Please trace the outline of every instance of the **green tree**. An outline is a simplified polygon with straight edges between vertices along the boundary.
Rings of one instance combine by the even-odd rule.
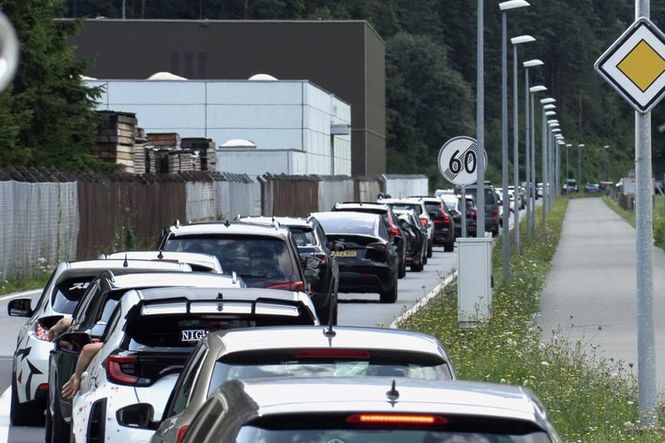
[[[19,67],[11,88],[3,93],[0,102],[0,121],[4,124],[1,136],[0,166],[14,165],[53,166],[73,168],[99,167],[103,164],[91,156],[89,152],[94,143],[96,120],[94,112],[94,100],[98,91],[84,86],[81,78],[85,69],[85,64],[74,61],[74,51],[67,38],[76,30],[76,24],[59,22],[52,20],[62,15],[64,3],[54,0],[0,0],[0,8],[11,20],[19,36],[21,50]]]

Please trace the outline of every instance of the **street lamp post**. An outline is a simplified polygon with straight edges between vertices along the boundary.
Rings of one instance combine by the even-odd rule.
[[[510,0],[499,3],[499,8],[501,13],[502,33],[502,53],[501,57],[502,77],[502,167],[503,205],[503,237],[502,241],[503,263],[503,274],[505,282],[510,279],[510,242],[509,219],[510,210],[509,208],[508,185],[508,103],[507,64],[507,12],[516,9],[527,7],[531,4],[524,0]],[[506,202],[508,202],[508,211],[506,211]]]
[[[548,88],[538,85],[530,89],[529,68],[540,66],[544,64],[541,60],[533,59],[523,63],[525,70],[525,119],[526,123],[525,128],[525,165],[526,179],[527,201],[526,215],[527,237],[532,238],[533,234],[532,213],[534,206],[535,197],[534,193],[534,189],[532,185],[532,162],[535,162],[535,158],[532,159],[531,152],[531,146],[532,118],[531,113],[533,107],[531,97],[531,92],[542,92]],[[535,91],[530,90],[535,88]]]
[[[510,39],[513,46],[513,125],[513,164],[514,186],[514,195],[516,198],[519,194],[520,183],[519,178],[519,116],[518,109],[519,105],[518,80],[518,61],[517,46],[521,44],[533,42],[537,39],[529,35],[523,35]],[[519,212],[516,206],[514,213],[514,222],[515,244],[516,249],[519,250],[520,246],[520,235]],[[528,82],[527,84],[526,94],[527,100],[527,111],[528,109]],[[517,203],[517,198],[514,199]]]
[[[476,129],[478,148],[478,163],[477,186],[477,215],[476,236],[479,238],[485,238],[485,201],[484,184],[486,164],[485,163],[484,134],[484,0],[477,0],[477,83],[477,90]],[[465,195],[462,195],[462,201],[465,201]]]
[[[582,185],[582,181],[581,154],[581,150],[586,146],[583,144],[578,144],[578,173],[577,177],[578,185],[578,189],[580,189]]]
[[[535,227],[535,202],[537,198],[536,160],[535,123],[535,100],[532,96],[530,109],[531,123],[531,138],[530,142],[531,162],[531,168],[532,192],[534,193],[534,197],[532,204],[530,227],[532,234]],[[530,88],[530,92],[534,94],[547,91],[547,87],[541,85]]]
[[[604,151],[605,169],[604,167],[605,177],[605,181],[609,181],[608,170],[608,150],[610,147],[610,145],[604,145],[603,147]]]
[[[570,178],[569,173],[568,153],[568,149],[573,146],[571,145],[573,144],[566,144],[565,159],[565,177],[566,181]],[[569,190],[566,190],[566,194],[568,191]]]
[[[558,120],[549,120],[548,125],[550,130],[549,133],[547,155],[547,179],[548,177],[547,186],[547,196],[545,203],[547,206],[547,213],[551,212],[554,199],[554,186],[555,182],[554,173],[554,153],[556,144],[555,143],[555,134],[560,132]]]
[[[547,122],[548,117],[555,115],[557,113],[553,111],[545,111],[543,108],[542,112],[541,135],[541,148],[542,152],[541,165],[543,185],[543,205],[542,203],[543,211],[543,223],[545,223],[547,216],[546,192],[547,188],[547,155],[548,133],[549,130]],[[551,97],[549,98],[541,99],[541,105],[553,104],[557,101]]]

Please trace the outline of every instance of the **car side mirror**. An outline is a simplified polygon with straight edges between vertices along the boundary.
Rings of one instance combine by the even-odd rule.
[[[17,298],[19,299],[14,299],[9,302],[7,307],[9,316],[24,317],[31,317],[33,313],[31,306],[31,299],[27,298]]]
[[[319,268],[322,262],[322,260],[316,257],[312,256],[308,256],[306,260],[305,261],[305,268],[310,270],[314,270]]]
[[[56,323],[64,317],[63,315],[51,315],[53,316],[49,316],[41,317],[37,320],[39,325],[43,328],[47,330],[52,328]]]
[[[306,282],[311,283],[312,283],[318,280],[319,274],[319,273],[318,269],[315,269],[307,268],[303,271]]]
[[[92,342],[92,340],[89,334],[82,332],[67,332],[62,334],[55,340],[54,345],[55,350],[67,353],[73,353],[77,354],[80,353],[84,346]]]
[[[134,428],[153,430],[157,430],[160,422],[153,421],[152,418],[154,414],[154,410],[153,406],[147,403],[137,403],[118,409],[116,413],[117,422],[122,426]]]

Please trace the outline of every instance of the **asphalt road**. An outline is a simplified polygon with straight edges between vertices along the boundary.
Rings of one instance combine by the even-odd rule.
[[[387,326],[402,313],[410,308],[442,281],[444,277],[452,271],[456,262],[456,253],[444,253],[442,247],[437,246],[422,273],[407,271],[406,277],[398,281],[399,294],[397,302],[393,304],[379,304],[378,294],[340,294],[339,321],[340,325],[375,326]],[[11,357],[15,349],[17,333],[24,323],[24,319],[7,316],[7,305],[9,298],[1,298],[0,303],[0,323],[3,327],[0,337],[0,393],[4,393],[0,399],[0,442],[34,442],[43,440],[43,428],[13,427],[9,425],[9,406],[12,363]],[[35,301],[41,292],[34,292],[31,298]]]

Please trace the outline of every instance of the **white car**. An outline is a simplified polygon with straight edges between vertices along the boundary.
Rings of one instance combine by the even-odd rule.
[[[116,411],[129,405],[140,403],[150,403],[154,411],[153,421],[161,418],[165,406],[180,372],[193,348],[208,332],[236,328],[282,325],[319,325],[314,307],[308,295],[301,292],[253,288],[230,288],[224,289],[185,287],[170,287],[132,290],[124,294],[109,320],[101,349],[91,361],[86,372],[82,376],[80,389],[72,404],[71,431],[74,442],[103,441],[148,442],[155,431],[119,425]],[[57,341],[85,343],[87,334],[80,332],[62,335]]]
[[[53,272],[34,309],[29,298],[12,299],[8,305],[8,315],[29,318],[19,332],[13,360],[11,409],[10,416],[13,425],[42,425],[48,394],[49,351],[53,348],[48,336],[48,329],[65,316],[71,315],[87,287],[89,282],[104,270],[111,270],[118,273],[157,271],[191,271],[191,267],[185,263],[138,260],[92,260],[60,263]]]
[[[123,259],[125,258],[137,260],[154,260],[173,261],[186,263],[190,265],[193,271],[198,272],[212,272],[222,274],[223,271],[220,263],[216,256],[205,254],[186,252],[158,251],[125,251],[123,252],[117,252],[110,254],[103,254],[98,258],[103,259]]]

